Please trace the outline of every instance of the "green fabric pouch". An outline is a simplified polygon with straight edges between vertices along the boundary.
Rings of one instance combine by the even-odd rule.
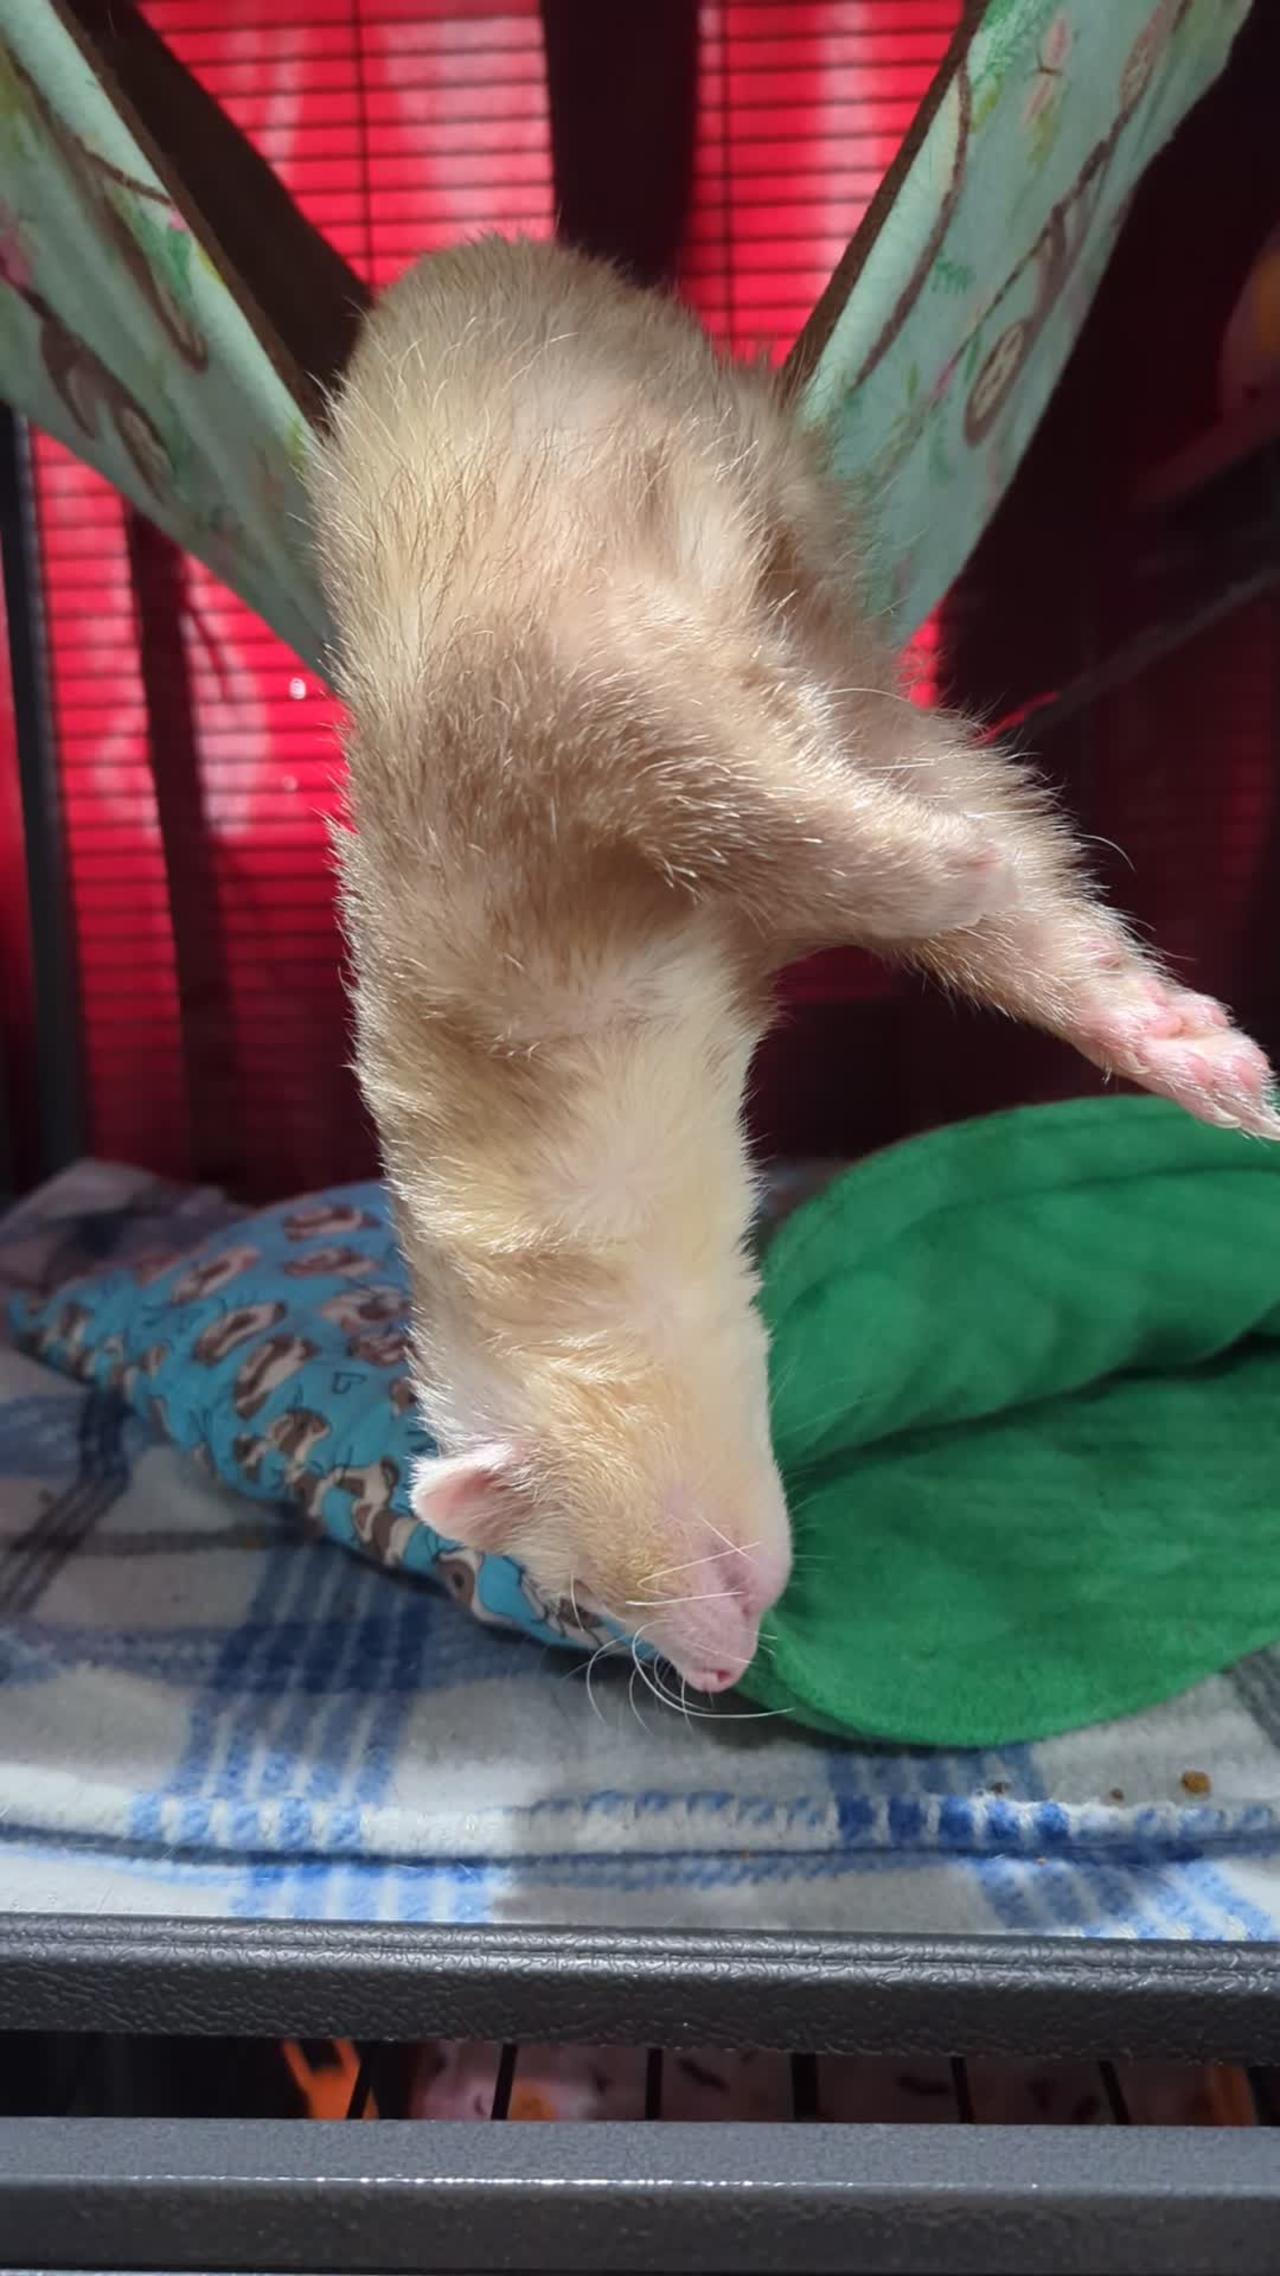
[[[1271,1150],[1197,1124],[1158,1100],[1113,1099],[1022,1110],[939,1131],[882,1154],[850,1172],[784,1223],[766,1255],[763,1306],[773,1341],[773,1438],[793,1509],[798,1567],[745,1686],[754,1699],[822,1727],[957,1748],[1027,1740],[1147,1707],[1280,1635],[1280,1159]]]

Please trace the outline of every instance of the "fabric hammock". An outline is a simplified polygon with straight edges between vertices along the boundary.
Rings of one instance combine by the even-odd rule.
[[[327,620],[308,555],[299,465],[326,383],[340,370],[368,296],[358,279],[300,215],[276,178],[135,11],[116,0],[0,0],[0,395],[83,457],[243,598],[312,665],[323,669]],[[804,416],[826,430],[865,534],[874,600],[907,638],[962,570],[1016,469],[1081,327],[1131,195],[1147,165],[1223,67],[1250,0],[991,0],[971,6],[922,112],[789,361]]]

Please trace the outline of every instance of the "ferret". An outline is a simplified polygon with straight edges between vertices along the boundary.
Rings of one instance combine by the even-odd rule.
[[[745,1243],[755,1194],[741,1116],[744,1082],[786,962],[831,943],[861,943],[1068,1039],[1095,1062],[1224,1125],[1279,1136],[1265,1060],[1217,1005],[1172,983],[1093,894],[1068,829],[1036,782],[954,717],[912,706],[857,593],[857,544],[816,442],[767,371],[726,361],[678,305],[562,248],[488,240],[421,261],[371,312],[315,450],[309,486],[346,710],[350,813],[338,835],[342,900],[354,966],[358,1073],[376,1124],[411,1279],[415,1391],[440,1450],[411,1480],[415,1515],[450,1541],[519,1558],[542,1593],[641,1636],[689,1686],[722,1692],[745,1672],[792,1561],[788,1512],[769,1444],[766,1350]]]

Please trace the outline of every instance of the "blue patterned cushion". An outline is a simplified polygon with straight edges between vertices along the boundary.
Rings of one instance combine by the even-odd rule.
[[[570,1605],[548,1602],[515,1562],[451,1545],[411,1516],[407,1485],[414,1457],[435,1450],[413,1404],[408,1368],[408,1295],[406,1274],[381,1185],[369,1183],[326,1192],[240,1220],[186,1253],[158,1252],[66,1284],[45,1303],[19,1298],[11,1310],[18,1345],[80,1380],[115,1390],[222,1482],[258,1499],[290,1504],[309,1525],[376,1559],[433,1578],[482,1621],[524,1629],[544,1642],[579,1644],[606,1641],[606,1632],[581,1628]]]

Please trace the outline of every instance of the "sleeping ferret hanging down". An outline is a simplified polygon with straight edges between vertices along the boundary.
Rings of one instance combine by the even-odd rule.
[[[789,1572],[791,1528],[769,1441],[765,1346],[745,1245],[754,1197],[740,1109],[750,1056],[770,1021],[774,975],[791,959],[832,943],[862,943],[1067,1039],[1094,1062],[1224,1126],[1280,1137],[1266,1060],[1216,1003],[1175,986],[1088,888],[1078,850],[1047,797],[1007,757],[979,748],[963,720],[910,706],[850,580],[851,536],[816,452],[766,372],[727,363],[680,308],[563,249],[488,241],[421,262],[380,301],[357,346],[314,460],[313,504],[348,717],[351,823],[340,854],[355,972],[359,1076],[379,1130],[413,1287],[416,1390],[443,1453],[416,1472],[416,1514],[453,1541],[519,1557],[543,1590],[640,1632],[692,1686],[718,1692],[741,1676]]]

